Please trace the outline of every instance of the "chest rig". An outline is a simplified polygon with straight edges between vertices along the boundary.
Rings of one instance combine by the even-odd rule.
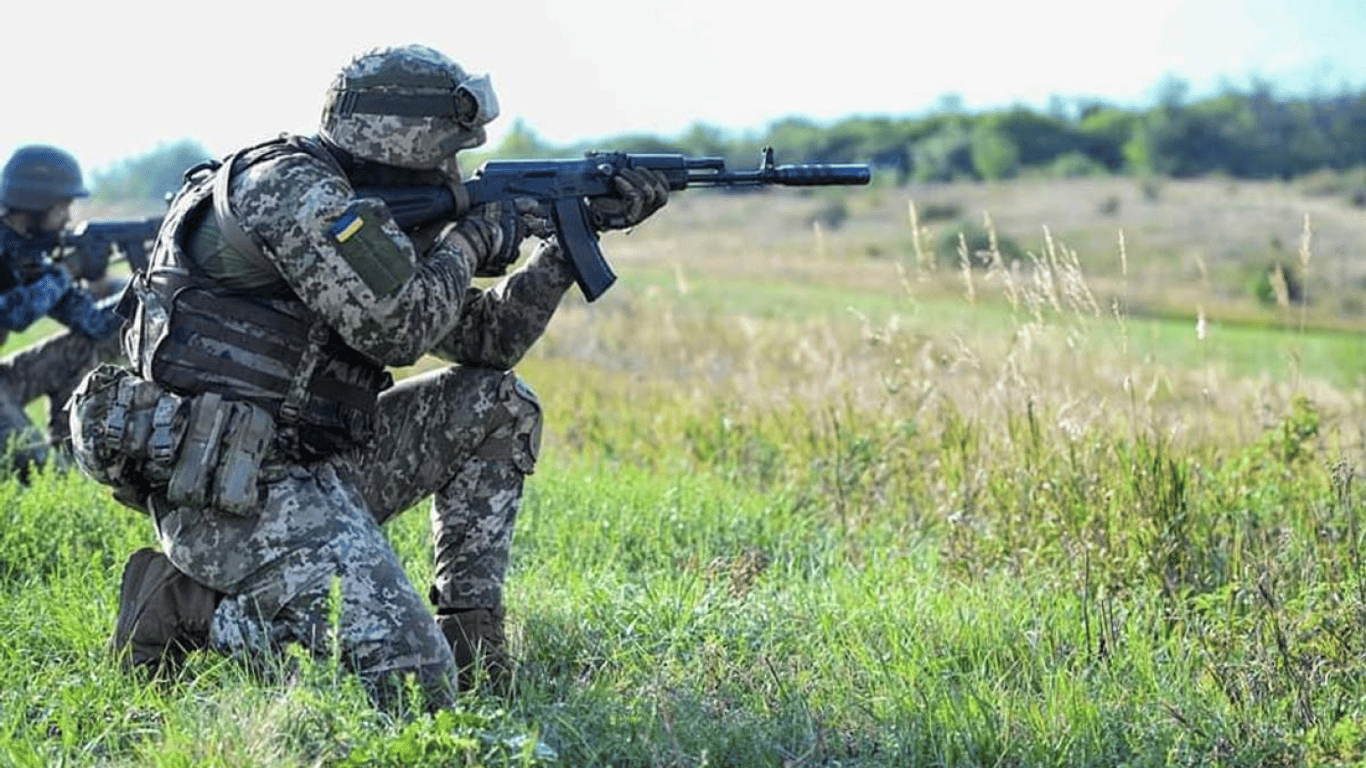
[[[248,402],[265,410],[275,421],[277,448],[296,460],[318,459],[364,442],[373,434],[377,395],[393,383],[390,375],[378,364],[348,346],[337,333],[293,294],[268,257],[269,246],[243,226],[228,202],[228,185],[236,171],[287,153],[305,152],[343,171],[316,140],[295,136],[276,139],[241,151],[220,162],[203,163],[187,172],[185,184],[172,202],[147,270],[134,276],[131,289],[137,300],[123,338],[125,352],[139,375],[183,397],[211,393],[229,401]],[[209,226],[233,256],[227,271],[219,264],[212,273],[197,261],[191,245],[199,247]]]

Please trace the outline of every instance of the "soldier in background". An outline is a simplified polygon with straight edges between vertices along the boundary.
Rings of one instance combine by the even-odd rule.
[[[65,402],[83,377],[99,362],[118,359],[119,349],[116,331],[120,323],[109,301],[99,305],[89,291],[61,264],[53,261],[54,238],[69,224],[74,199],[88,195],[79,166],[70,154],[52,146],[30,145],[15,150],[0,174],[0,293],[0,344],[11,331],[22,332],[43,316],[52,317],[68,328],[0,360],[0,447],[7,450],[14,466],[25,479],[33,466],[47,460],[50,445],[65,448],[70,438]],[[29,403],[45,395],[48,399],[49,425],[47,436],[36,429],[24,410]]]
[[[135,665],[174,662],[187,650],[206,647],[251,658],[293,641],[321,653],[335,646],[381,705],[395,702],[403,678],[413,675],[436,707],[479,680],[507,682],[503,587],[524,478],[535,470],[542,423],[541,404],[512,368],[540,337],[575,276],[547,223],[529,199],[484,205],[433,231],[404,233],[381,200],[355,197],[355,187],[433,183],[462,191],[456,152],[481,145],[498,106],[487,77],[472,76],[437,50],[412,45],[366,51],[344,67],[328,91],[318,137],[282,136],[191,171],[167,214],[147,271],[132,281],[138,304],[123,339],[133,372],[101,367],[88,378],[72,402],[75,458],[90,475],[114,487],[117,498],[150,511],[165,553],[140,549],[125,567],[114,643]],[[428,595],[436,620],[380,529],[387,520],[430,496],[436,574]],[[616,194],[589,202],[598,230],[633,227],[667,202],[668,186],[660,174],[631,170],[618,177]],[[386,367],[410,365],[429,353],[454,364],[393,385]],[[508,274],[525,236],[542,239],[526,263]],[[474,276],[504,277],[487,290],[471,285]],[[341,601],[335,639],[328,624],[333,599]]]

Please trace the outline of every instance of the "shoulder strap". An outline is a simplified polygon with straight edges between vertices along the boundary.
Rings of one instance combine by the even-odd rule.
[[[244,151],[239,151],[227,157],[217,172],[212,193],[212,204],[221,234],[231,247],[255,259],[264,260],[265,256],[260,246],[245,230],[231,208],[229,193],[229,184],[238,158]]]
[[[278,137],[240,150],[226,157],[217,171],[212,194],[214,212],[222,235],[230,246],[249,257],[259,260],[266,260],[260,242],[241,225],[240,220],[232,210],[229,194],[229,185],[239,158],[252,152],[256,156],[248,160],[249,164],[268,156],[271,150],[285,147],[304,152],[326,164],[340,175],[346,175],[336,158],[316,139],[297,135],[282,134]]]
[[[347,173],[337,158],[317,137],[307,137],[298,135],[284,136],[284,142],[290,147],[307,153],[327,165],[339,175],[346,177]]]

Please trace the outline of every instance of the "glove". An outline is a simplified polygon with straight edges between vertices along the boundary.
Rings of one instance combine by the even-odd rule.
[[[590,198],[588,205],[591,221],[598,231],[632,228],[666,205],[669,192],[667,180],[662,173],[652,169],[627,167],[618,171],[612,180],[616,190],[615,195]]]
[[[472,210],[462,219],[447,226],[441,236],[442,241],[452,240],[471,258],[473,274],[478,277],[495,277],[503,275],[519,256],[521,242],[529,235],[545,238],[554,234],[554,227],[541,211],[539,204],[532,198],[518,197],[484,204]]]
[[[44,255],[39,258],[26,260],[18,266],[19,276],[22,284],[29,285],[46,276],[51,275],[67,282],[74,276],[61,263],[52,261]]]

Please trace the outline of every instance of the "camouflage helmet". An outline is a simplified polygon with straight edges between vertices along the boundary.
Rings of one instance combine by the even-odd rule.
[[[55,205],[90,194],[83,184],[81,169],[72,155],[58,148],[45,145],[27,145],[15,151],[0,174],[0,204],[11,210],[44,211]]]
[[[498,116],[498,104],[487,76],[471,76],[446,56],[423,45],[374,48],[356,56],[336,77],[326,96],[319,135],[358,158],[406,168],[435,169],[459,150],[479,146],[486,139],[483,126]]]

